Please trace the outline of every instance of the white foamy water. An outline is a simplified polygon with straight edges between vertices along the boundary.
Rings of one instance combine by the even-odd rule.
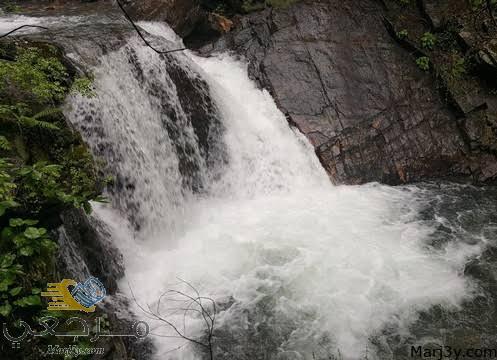
[[[30,17],[19,15],[15,16],[0,16],[0,35],[8,32],[13,30],[18,27],[25,25],[40,25],[41,22],[40,18]],[[24,32],[24,33],[37,30],[33,28],[26,28],[18,31],[20,34]]]
[[[168,289],[184,290],[179,278],[189,281],[203,295],[216,299],[219,311],[216,318],[214,344],[220,359],[250,359],[266,352],[268,359],[326,359],[339,353],[346,359],[360,359],[368,348],[372,358],[370,338],[389,325],[403,333],[419,312],[437,304],[456,309],[474,290],[462,274],[466,262],[481,251],[481,246],[452,241],[437,251],[428,244],[433,225],[416,219],[424,203],[417,187],[395,188],[377,185],[332,187],[307,140],[291,128],[267,92],[259,90],[248,77],[245,64],[226,55],[203,59],[188,52],[174,55],[175,60],[191,77],[200,77],[207,82],[224,129],[222,134],[227,160],[219,171],[220,176],[210,176],[198,147],[193,146],[196,136],[180,102],[178,92],[166,69],[169,64],[135,39],[126,48],[102,57],[94,71],[97,96],[93,100],[74,95],[67,113],[96,154],[103,157],[112,171],[122,178],[123,190],[111,195],[113,207],[97,206],[97,214],[113,228],[115,242],[125,256],[126,274],[120,288],[129,295],[128,281],[139,304],[155,306],[160,295]],[[154,337],[158,359],[197,359],[201,356],[189,342],[173,337]],[[205,183],[205,191],[199,194],[183,189],[177,143],[190,147],[189,159],[199,165],[199,176]],[[165,300],[169,320],[192,338],[200,339],[205,328],[203,321],[192,313],[186,318]],[[150,32],[178,45],[178,40],[168,28],[155,24],[140,23]],[[174,332],[161,322],[151,322],[155,334],[174,336]],[[19,26],[25,19],[16,18],[9,23],[0,22],[0,32]],[[178,124],[183,131],[172,139],[171,124]],[[134,217],[141,227],[130,230],[129,217]],[[135,306],[137,317],[143,317],[143,311]],[[142,70],[140,77],[134,73],[138,65]]]
[[[56,29],[65,26],[79,24],[84,18],[80,16],[71,16],[49,17],[36,17],[20,15],[10,15],[6,16],[0,16],[0,35],[6,33],[24,25],[44,26],[50,29]],[[16,35],[21,35],[23,34],[44,31],[44,29],[33,27],[26,27],[15,32]]]

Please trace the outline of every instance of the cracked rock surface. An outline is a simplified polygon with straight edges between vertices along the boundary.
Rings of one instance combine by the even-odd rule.
[[[474,182],[489,182],[495,180],[497,171],[495,155],[490,152],[473,151],[475,147],[468,143],[468,135],[460,119],[461,115],[445,103],[432,76],[418,69],[411,55],[398,44],[387,31],[383,20],[385,10],[380,3],[372,0],[349,1],[304,1],[284,9],[272,9],[242,17],[236,29],[211,45],[205,47],[200,51],[207,53],[218,51],[233,50],[247,57],[250,75],[263,87],[269,90],[290,122],[298,127],[311,141],[320,160],[334,182],[354,184],[376,181],[391,184],[396,184],[433,179],[470,180]]]

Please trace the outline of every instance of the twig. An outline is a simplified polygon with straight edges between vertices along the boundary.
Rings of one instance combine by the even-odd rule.
[[[201,296],[195,287],[186,281],[178,278],[180,282],[188,286],[195,294],[193,297],[181,291],[175,290],[168,290],[161,294],[158,299],[154,312],[148,303],[146,308],[139,304],[133,291],[130,285],[129,286],[132,298],[137,305],[146,316],[163,322],[178,335],[167,335],[153,334],[157,336],[168,338],[181,338],[202,347],[208,351],[210,356],[210,360],[214,360],[213,353],[213,347],[212,343],[216,314],[216,303],[212,298]],[[189,312],[195,313],[201,316],[207,328],[207,340],[203,342],[190,337],[186,333],[186,317]],[[165,317],[176,315],[179,311],[183,311],[183,325],[181,330],[173,323]],[[161,314],[161,303],[165,301],[183,302],[185,305],[174,308],[167,307],[165,310],[169,313],[166,315]],[[202,303],[202,299],[211,302],[212,306],[212,315],[205,307]],[[198,308],[194,308],[195,304]]]
[[[4,34],[0,35],[0,39],[8,36],[16,32],[21,29],[29,27],[36,28],[40,28],[45,30],[49,30],[49,28],[43,26],[35,25],[23,25],[21,26],[16,28]]]

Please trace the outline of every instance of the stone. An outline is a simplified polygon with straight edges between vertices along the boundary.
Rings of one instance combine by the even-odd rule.
[[[189,34],[203,15],[200,6],[199,0],[122,0],[124,6],[134,20],[143,20],[164,21],[168,23],[175,31],[179,35],[183,37]]]

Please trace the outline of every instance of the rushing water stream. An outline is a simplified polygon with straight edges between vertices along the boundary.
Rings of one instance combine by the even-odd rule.
[[[137,317],[146,318],[140,306],[156,308],[159,297],[169,289],[192,293],[185,280],[202,295],[216,300],[217,306],[213,341],[215,359],[371,359],[408,358],[407,345],[441,341],[440,331],[472,325],[473,319],[440,322],[444,315],[456,320],[465,310],[478,317],[471,307],[476,299],[488,299],[479,310],[495,307],[486,288],[478,280],[494,285],[495,265],[488,265],[482,281],[467,273],[468,263],[477,266],[495,244],[496,221],[491,189],[480,190],[467,186],[446,184],[394,187],[372,184],[361,186],[332,186],[306,139],[289,125],[268,93],[257,88],[247,75],[246,64],[225,54],[203,59],[189,52],[160,56],[133,37],[125,47],[102,56],[94,69],[96,98],[74,96],[69,101],[67,114],[96,154],[106,160],[108,172],[117,178],[117,185],[109,194],[112,206],[99,206],[96,213],[113,228],[115,242],[125,257],[126,275],[120,290],[137,299],[134,308]],[[181,338],[165,322],[151,321],[158,359],[196,359],[206,355],[205,349]],[[206,324],[199,313],[187,312],[171,298],[164,298],[161,304],[168,319],[192,339],[205,339]],[[182,42],[166,26],[142,22],[142,27],[176,47]],[[208,125],[200,125],[192,118],[188,95],[194,94],[197,105],[203,106]],[[182,94],[185,88],[196,90],[190,94]]]

